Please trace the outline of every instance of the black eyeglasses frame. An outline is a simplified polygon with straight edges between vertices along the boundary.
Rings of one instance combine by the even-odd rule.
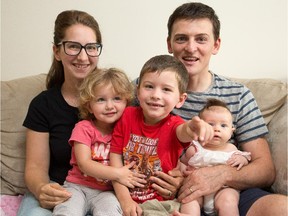
[[[65,54],[71,56],[75,56],[79,55],[82,50],[83,49],[84,49],[87,55],[91,57],[96,57],[100,56],[102,51],[103,45],[100,43],[88,43],[83,46],[83,45],[78,42],[72,41],[63,41],[57,44],[57,46],[59,46],[63,45],[64,50]],[[77,44],[81,47],[78,53],[76,54],[68,54],[66,51],[65,44],[68,43],[73,43]],[[88,54],[87,49],[86,51],[86,47],[89,45],[96,45],[97,50],[99,50],[100,48],[99,54],[95,56],[93,55]]]

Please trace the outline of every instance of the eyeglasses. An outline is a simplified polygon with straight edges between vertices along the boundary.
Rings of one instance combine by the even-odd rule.
[[[57,44],[58,45],[63,45],[65,53],[70,56],[78,56],[82,49],[84,49],[87,55],[91,57],[96,57],[100,56],[102,49],[102,44],[96,43],[87,43],[86,45],[82,46],[80,43],[71,41],[63,41]]]

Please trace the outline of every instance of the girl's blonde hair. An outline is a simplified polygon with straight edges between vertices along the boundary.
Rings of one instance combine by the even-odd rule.
[[[79,88],[80,96],[79,113],[81,119],[95,119],[95,116],[89,112],[88,108],[89,106],[89,102],[95,97],[94,93],[96,88],[100,88],[109,84],[112,84],[114,90],[116,94],[119,94],[122,98],[127,100],[127,105],[129,105],[133,99],[133,86],[126,74],[122,70],[115,68],[95,68],[92,72],[87,75],[81,84]]]

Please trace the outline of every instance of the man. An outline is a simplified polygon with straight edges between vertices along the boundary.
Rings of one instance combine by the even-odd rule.
[[[236,132],[233,138],[235,145],[243,151],[251,152],[252,160],[250,164],[244,167],[239,171],[229,166],[223,165],[212,167],[198,169],[193,172],[187,172],[187,175],[179,192],[178,198],[181,202],[186,203],[199,197],[205,195],[218,191],[222,186],[229,186],[241,190],[240,201],[239,205],[240,215],[287,215],[287,197],[282,195],[272,194],[258,188],[268,187],[273,183],[275,176],[275,170],[267,141],[264,136],[268,133],[265,123],[254,98],[250,91],[244,86],[235,83],[223,77],[217,75],[209,71],[209,64],[211,56],[217,54],[219,50],[221,42],[220,36],[220,22],[214,10],[210,7],[201,3],[197,3],[193,2],[184,4],[178,7],[171,15],[168,22],[168,37],[167,39],[168,51],[183,63],[187,69],[189,74],[189,82],[187,91],[188,97],[185,103],[180,109],[174,110],[174,113],[185,119],[191,119],[192,116],[197,115],[209,97],[215,97],[224,100],[227,104],[232,112],[235,120]]]

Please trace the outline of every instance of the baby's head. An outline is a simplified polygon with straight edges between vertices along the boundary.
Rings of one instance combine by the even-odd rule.
[[[208,99],[206,104],[199,113],[199,117],[205,121],[213,127],[215,134],[216,138],[218,135],[222,140],[224,142],[228,142],[231,137],[235,129],[233,125],[233,117],[231,112],[227,106],[226,103],[220,100],[213,98],[209,99]]]
[[[122,70],[115,68],[95,68],[83,81],[79,88],[80,96],[80,103],[79,107],[80,115],[81,119],[95,119],[95,116],[91,112],[89,108],[89,103],[94,99],[96,95],[102,95],[104,96],[112,92],[113,94],[121,97],[122,100],[123,98],[128,106],[133,98],[133,86],[130,81],[126,74]],[[111,88],[106,88],[111,85]],[[104,91],[105,88],[107,92]]]

